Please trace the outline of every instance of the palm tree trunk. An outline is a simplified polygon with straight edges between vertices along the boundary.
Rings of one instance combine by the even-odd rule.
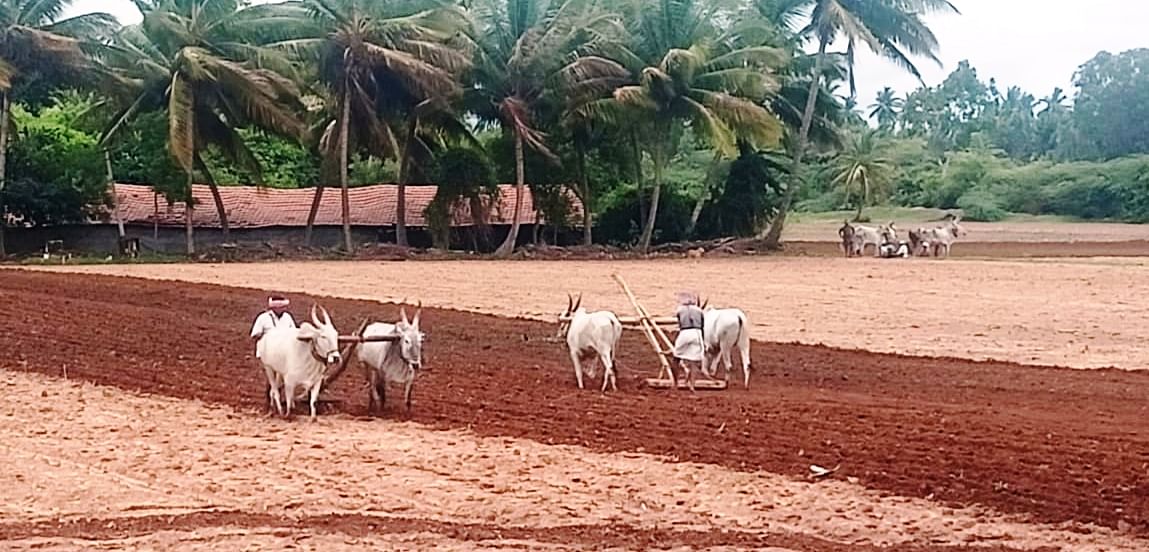
[[[633,168],[639,208],[640,220],[644,221],[647,217],[647,211],[644,194],[643,196],[644,188],[642,170],[642,154],[639,146],[637,132],[632,131],[631,136],[632,156],[634,161]]]
[[[586,166],[586,148],[583,140],[577,140],[575,143],[580,184],[580,189],[579,198],[582,203],[583,215],[583,245],[588,246],[593,245],[592,226],[592,220],[590,208],[590,190]]]
[[[524,155],[522,138],[516,133],[515,138],[516,186],[516,197],[511,228],[506,238],[494,254],[495,257],[508,257],[514,250],[520,227],[520,214],[522,208],[525,184],[525,178]]]
[[[401,154],[397,191],[396,222],[396,244],[403,247],[408,245],[406,218],[406,187],[410,169],[410,156],[411,146],[418,130],[418,116],[413,113],[410,117],[407,130],[407,134]]]
[[[655,178],[648,215],[640,241],[640,249],[643,254],[647,253],[650,247],[658,211],[659,204],[662,185],[663,161],[663,149],[662,144],[656,144],[653,149],[654,173]]]
[[[0,259],[7,256],[5,237],[5,231],[7,223],[7,218],[3,200],[3,193],[6,186],[6,166],[9,132],[10,108],[11,108],[9,92],[0,92]]]
[[[213,177],[208,167],[198,152],[194,157],[195,166],[202,172],[213,198],[213,202],[215,206],[220,220],[222,237],[223,243],[230,243],[230,233],[229,224],[226,211],[218,186]]]
[[[194,117],[189,113],[187,127],[188,125],[189,142],[191,145],[191,159],[186,168],[185,222],[186,242],[186,251],[188,256],[191,257],[195,254],[194,231],[194,195],[193,191],[194,179],[194,160],[197,154],[195,143],[195,130]]]
[[[349,254],[353,253],[353,246],[351,233],[348,184],[348,149],[350,112],[349,83],[345,83],[344,93],[342,100],[342,111],[340,119],[340,170],[342,220],[344,239],[344,249]]]
[[[153,188],[154,209],[153,226],[153,240],[158,243],[159,208],[159,193]]]
[[[185,220],[186,252],[189,258],[195,256],[194,227],[193,220],[194,216],[193,177],[193,171],[189,169],[186,175],[185,210]]]
[[[784,226],[786,217],[801,183],[801,169],[814,114],[828,42],[827,37],[822,37],[819,42],[819,49],[803,115],[798,139],[793,156],[789,185],[783,195],[778,214],[772,222],[765,236],[765,246],[769,249],[779,249],[781,242],[781,236]]]
[[[718,169],[722,156],[721,152],[716,150],[711,164],[708,170],[703,192],[700,195],[692,211],[690,221],[686,231],[687,237],[693,237],[700,214],[706,203],[710,198],[716,184]]]
[[[534,223],[532,233],[532,242],[535,247],[538,247],[540,244],[540,237],[545,238],[545,236],[541,236],[540,228],[541,224],[541,215],[540,211],[536,209]]]
[[[110,152],[106,147],[104,153],[106,175],[109,191],[111,195],[113,214],[114,219],[117,225],[118,236],[122,241],[125,237],[125,229],[119,206],[118,197],[116,193],[115,184]]]
[[[312,243],[314,223],[317,217],[317,213],[321,202],[324,186],[322,174],[318,183],[317,182],[305,229],[305,236],[304,243],[306,247],[310,247]]]

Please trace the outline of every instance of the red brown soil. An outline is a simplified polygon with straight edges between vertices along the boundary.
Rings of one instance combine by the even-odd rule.
[[[570,525],[537,528],[501,527],[482,524],[464,524],[407,518],[387,518],[384,523],[379,517],[356,515],[323,515],[289,519],[272,515],[237,512],[205,512],[174,516],[144,516],[113,521],[102,519],[61,522],[29,522],[0,524],[0,540],[8,538],[52,537],[94,539],[120,539],[151,534],[161,530],[192,530],[217,527],[307,529],[319,529],[352,537],[427,532],[462,541],[515,540],[552,544],[582,544],[598,548],[649,549],[669,549],[685,546],[695,549],[718,547],[782,547],[799,550],[816,550],[820,552],[876,552],[888,548],[853,544],[840,544],[808,536],[789,534],[754,534],[738,531],[707,531],[641,528],[623,524],[609,525]],[[1000,546],[919,546],[899,546],[901,552],[1005,552],[1019,549]],[[1028,552],[1044,552],[1048,549],[1036,549]]]
[[[640,335],[625,335],[618,394],[576,389],[564,348],[549,340],[556,328],[542,323],[431,309],[424,312],[428,370],[416,386],[413,420],[444,428],[468,428],[481,435],[525,437],[546,443],[579,444],[596,450],[658,453],[676,459],[802,476],[811,464],[842,466],[841,474],[874,489],[958,504],[981,504],[1046,522],[1079,521],[1149,532],[1149,373],[1035,368],[1009,364],[903,357],[789,344],[755,343],[752,390],[690,393],[642,389],[639,367],[654,366]],[[263,411],[263,375],[254,367],[247,331],[263,297],[261,291],[134,279],[7,271],[0,280],[0,313],[7,327],[0,337],[0,368],[67,376],[124,388]],[[365,317],[390,319],[398,314],[395,306],[362,301],[323,299],[339,327],[353,328]],[[366,403],[360,375],[347,374],[327,393],[352,414],[364,414]],[[388,417],[407,417],[390,402]],[[302,314],[309,302],[300,296],[295,313]]]

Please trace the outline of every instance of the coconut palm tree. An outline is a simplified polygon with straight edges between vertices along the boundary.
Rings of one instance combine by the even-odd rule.
[[[1055,87],[1052,93],[1047,97],[1041,99],[1038,103],[1044,106],[1038,114],[1040,116],[1052,113],[1056,114],[1062,112],[1066,109],[1066,103],[1068,99],[1063,90],[1059,87]]]
[[[611,33],[616,27],[616,16],[601,10],[596,0],[476,0],[474,9],[478,19],[477,36],[481,37],[473,74],[475,85],[468,103],[468,108],[486,122],[498,124],[513,139],[516,171],[516,199],[510,232],[496,251],[495,256],[505,257],[513,252],[518,237],[525,184],[525,148],[529,148],[554,162],[559,160],[546,144],[546,136],[538,127],[539,110],[552,79],[563,66],[569,55],[589,46]]]
[[[297,116],[302,109],[299,91],[291,80],[275,70],[290,72],[288,61],[252,44],[247,39],[249,16],[239,0],[134,0],[144,17],[141,24],[123,28],[102,55],[110,94],[125,106],[115,117],[101,140],[105,145],[116,139],[139,113],[158,111],[165,113],[168,125],[168,148],[176,164],[186,175],[185,193],[187,254],[195,254],[193,227],[194,207],[192,188],[196,171],[204,177],[211,191],[225,240],[230,239],[227,215],[218,188],[202,155],[203,149],[211,145],[261,181],[261,167],[236,129],[251,125],[276,134],[301,139],[304,127]]]
[[[11,106],[15,89],[30,80],[46,79],[50,81],[75,83],[84,81],[81,75],[91,69],[90,61],[82,49],[82,40],[100,40],[110,35],[117,25],[115,18],[105,13],[93,13],[61,19],[61,14],[72,4],[72,0],[0,0],[0,194],[4,189],[6,182],[6,156],[9,139]],[[0,204],[0,258],[7,254],[4,237],[5,218]]]
[[[900,111],[904,104],[904,100],[898,97],[894,91],[890,87],[886,87],[878,93],[874,103],[870,105],[871,110],[868,117],[877,121],[880,128],[888,132],[894,130]]]
[[[571,96],[580,104],[576,109],[593,118],[643,124],[647,131],[647,149],[653,161],[654,182],[649,209],[638,247],[645,252],[651,244],[666,165],[676,151],[684,124],[724,156],[736,156],[739,138],[757,147],[779,144],[783,124],[764,104],[780,88],[772,70],[784,64],[784,55],[779,49],[748,43],[738,24],[728,34],[719,34],[713,26],[713,6],[688,0],[665,0],[656,6],[646,6],[640,13],[629,45],[605,45],[600,55],[588,55],[576,60],[562,71],[574,92]],[[607,89],[609,98],[595,98]]]
[[[854,221],[861,221],[863,207],[871,201],[875,194],[888,192],[888,186],[892,182],[893,168],[893,161],[885,155],[884,146],[875,130],[866,130],[852,137],[847,146],[835,159],[833,184],[844,188],[848,199],[857,190],[857,210]]]
[[[770,13],[778,22],[792,24],[799,20],[799,14],[809,10],[808,24],[798,32],[801,36],[814,40],[818,45],[816,64],[813,74],[821,76],[821,66],[825,62],[828,47],[840,36],[847,39],[846,55],[852,96],[854,91],[853,60],[856,47],[859,42],[878,55],[891,61],[920,79],[920,73],[909,56],[925,57],[940,64],[936,56],[938,45],[937,39],[921,18],[926,14],[940,12],[958,13],[953,4],[946,0],[760,0],[773,10],[780,3],[782,8],[771,13],[760,7],[764,14]],[[786,217],[800,186],[802,162],[807,149],[810,126],[813,120],[815,103],[821,83],[819,78],[814,78],[810,84],[802,122],[793,154],[792,184],[785,190],[779,212],[765,235],[766,245],[772,249],[779,246]]]
[[[461,91],[454,74],[467,67],[467,51],[454,42],[467,25],[463,12],[433,1],[401,0],[293,0],[288,2],[252,7],[263,17],[258,26],[263,34],[274,38],[266,45],[315,66],[318,78],[332,93],[332,117],[323,127],[320,147],[326,160],[337,160],[342,199],[342,216],[345,251],[353,252],[348,191],[348,152],[360,151],[382,159],[400,157],[405,150],[386,121],[380,117],[382,104],[395,96],[407,95],[422,100],[457,97]],[[319,202],[323,189],[322,184],[316,188],[315,206]],[[398,211],[405,215],[405,206],[401,200]]]

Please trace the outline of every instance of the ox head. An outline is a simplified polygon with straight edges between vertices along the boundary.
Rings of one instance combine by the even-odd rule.
[[[328,366],[339,363],[342,359],[339,349],[338,332],[334,326],[326,309],[313,304],[310,313],[310,323],[306,322],[299,327],[299,339],[310,342],[310,349],[313,357]],[[322,312],[323,320],[321,321],[317,315],[317,308]]]
[[[399,337],[398,345],[401,358],[412,368],[417,370],[422,367],[422,345],[425,335],[420,331],[421,300],[412,319],[408,320],[404,307],[400,307],[401,320],[396,326]]]
[[[568,305],[564,312],[560,314],[558,318],[559,322],[559,328],[555,338],[561,338],[566,334],[569,328],[571,320],[576,312],[580,310],[581,306],[582,293],[578,294],[577,299],[568,293]]]
[[[880,228],[880,236],[883,243],[897,243],[898,240],[897,235],[897,230],[894,221],[890,221],[888,224],[884,225]]]

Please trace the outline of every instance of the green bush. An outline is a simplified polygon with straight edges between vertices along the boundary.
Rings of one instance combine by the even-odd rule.
[[[36,126],[28,125],[18,133],[8,153],[7,163],[9,183],[0,195],[6,212],[19,218],[27,225],[51,225],[81,222],[97,214],[98,207],[107,203],[107,190],[103,154],[94,137],[74,129],[51,125]]]
[[[644,221],[640,217],[640,210],[637,191],[632,185],[617,190],[608,197],[604,197],[602,201],[603,208],[594,228],[596,241],[625,246],[637,243],[642,231]],[[667,184],[662,190],[652,243],[676,242],[685,239],[686,233],[693,207],[693,202],[675,186]]]
[[[997,198],[987,191],[981,190],[973,190],[962,195],[956,203],[958,208],[962,210],[964,219],[977,222],[997,222],[1005,219],[1008,214],[1000,205]]]

